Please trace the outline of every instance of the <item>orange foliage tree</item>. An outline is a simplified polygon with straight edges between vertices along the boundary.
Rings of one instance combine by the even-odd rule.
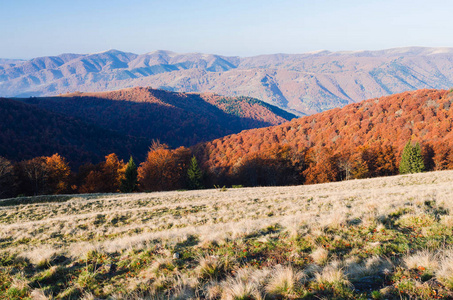
[[[84,193],[90,193],[107,192],[109,193],[118,192],[120,187],[121,181],[124,177],[124,173],[126,168],[126,164],[121,160],[119,160],[116,154],[112,153],[105,157],[105,161],[100,163],[95,166],[85,166],[85,168],[89,170],[83,170],[87,174],[83,181],[84,181],[80,188],[79,187],[79,192]]]
[[[171,151],[166,144],[162,144],[158,141],[154,141],[148,153],[146,161],[140,164],[138,171],[138,179],[140,188],[145,191],[159,191],[184,188],[186,183],[186,173],[191,157],[191,153],[189,149],[182,147]]]
[[[47,185],[48,185],[49,193],[55,194],[59,194],[69,192],[69,187],[71,171],[66,159],[58,154],[55,154],[50,157],[45,157],[45,161],[47,169],[48,180]]]
[[[320,147],[316,148],[312,148],[307,151],[306,156],[307,168],[304,172],[306,183],[310,184],[317,183],[321,183],[325,182],[336,181],[339,175],[338,162],[337,163],[338,157],[332,154],[332,150],[324,147]]]
[[[20,162],[15,165],[16,172],[18,179],[19,185],[18,189],[20,194],[30,195],[53,194],[57,194],[70,192],[71,171],[66,159],[58,154],[55,154],[49,157],[44,156],[36,157],[32,159]]]

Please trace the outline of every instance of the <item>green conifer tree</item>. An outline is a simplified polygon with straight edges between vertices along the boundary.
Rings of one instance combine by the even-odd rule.
[[[201,170],[198,165],[197,159],[193,156],[190,162],[189,167],[187,172],[188,178],[188,184],[190,189],[201,189],[203,188],[202,181],[203,174]]]
[[[135,191],[137,186],[137,175],[138,175],[137,171],[137,167],[132,157],[132,155],[126,167],[125,173],[125,177],[121,181],[120,191],[124,193],[129,193]]]
[[[421,149],[419,143],[414,144],[410,141],[408,141],[403,150],[400,163],[399,170],[400,174],[418,173],[424,171],[424,166],[423,157],[421,153]]]

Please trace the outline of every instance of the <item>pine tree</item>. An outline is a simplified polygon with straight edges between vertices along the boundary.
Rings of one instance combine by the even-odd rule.
[[[423,157],[421,153],[421,149],[419,143],[414,144],[410,141],[408,141],[403,150],[400,163],[399,170],[400,174],[417,173],[424,171],[424,166]]]
[[[203,175],[201,170],[198,165],[197,159],[193,156],[190,162],[189,167],[187,172],[188,178],[188,184],[190,189],[203,189],[202,180]]]
[[[126,168],[124,176],[125,176],[121,181],[120,191],[124,193],[129,193],[135,191],[137,186],[137,175],[138,175],[137,171],[137,167],[133,160],[132,155],[126,167]]]

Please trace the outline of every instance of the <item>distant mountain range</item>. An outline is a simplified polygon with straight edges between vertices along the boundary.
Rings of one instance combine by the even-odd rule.
[[[201,53],[179,54],[168,51],[156,51],[140,55],[113,50],[91,54],[64,54],[57,56],[41,57],[26,61],[0,59],[0,96],[11,97],[46,96],[75,91],[103,91],[136,86],[146,86],[173,91],[192,92],[213,92],[227,96],[251,96],[300,115],[311,114],[370,98],[423,88],[449,88],[453,86],[453,48],[431,48],[409,47],[375,51],[331,52],[323,51],[300,54],[278,54],[249,57],[230,57]]]
[[[99,162],[104,156],[113,152],[126,159],[132,154],[139,161],[143,161],[153,138],[174,147],[187,146],[253,128],[277,125],[292,119],[296,116],[276,107],[255,99],[246,97],[225,97],[214,94],[179,93],[140,87],[116,91],[93,93],[76,93],[53,97],[0,99],[0,155],[13,160],[21,160],[44,155],[60,154],[67,158],[74,166],[87,162]]]

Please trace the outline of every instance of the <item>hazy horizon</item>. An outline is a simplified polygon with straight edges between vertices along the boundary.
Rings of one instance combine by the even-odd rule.
[[[69,52],[58,53],[47,55],[26,58],[16,57],[10,58],[4,57],[0,57],[0,59],[11,60],[21,60],[25,61],[41,57],[52,57],[67,54],[94,55],[92,54],[104,53],[110,51],[117,51],[125,53],[130,53],[138,55],[142,55],[159,51],[172,52],[179,55],[196,54],[206,54],[223,56],[228,57],[237,57],[244,58],[260,56],[273,55],[283,54],[284,55],[296,55],[314,53],[327,51],[333,53],[352,53],[364,51],[368,51],[373,52],[390,50],[399,49],[414,48],[435,49],[453,49],[453,47],[444,47],[440,46],[438,47],[418,46],[404,46],[400,47],[396,47],[381,49],[363,49],[345,50],[341,50],[335,51],[327,49],[320,49],[316,50],[297,53],[289,53],[282,52],[268,53],[264,53],[253,55],[226,55],[217,53],[197,52],[177,52],[170,49],[157,49],[141,53],[137,53],[130,51],[125,51],[121,49],[108,49],[103,51],[89,52],[85,53]]]
[[[29,59],[34,57],[58,55],[64,53],[96,53],[111,49],[140,54],[155,50],[168,50],[180,53],[212,53],[221,55],[245,57],[266,54],[283,53],[294,54],[325,50],[334,52],[341,51],[379,50],[412,46],[423,47],[453,47],[453,41],[445,41],[453,29],[453,23],[447,22],[453,3],[445,0],[425,1],[364,1],[350,0],[340,2],[331,0],[313,1],[282,0],[278,3],[269,0],[229,1],[215,2],[204,0],[190,2],[179,0],[169,2],[157,1],[132,0],[127,3],[119,0],[105,1],[82,0],[75,3],[51,0],[36,1],[25,0],[21,1],[0,1],[0,38],[3,46],[0,50],[0,58]]]

